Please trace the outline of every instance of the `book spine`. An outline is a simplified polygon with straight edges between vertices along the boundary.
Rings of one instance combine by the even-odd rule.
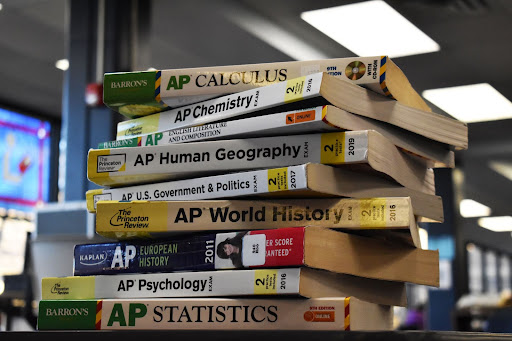
[[[237,200],[189,201],[149,201],[117,202],[101,201],[97,203],[96,224],[96,233],[108,237],[125,238],[129,236],[147,237],[181,231],[193,232],[222,230],[227,231],[266,229],[296,226],[314,226],[334,228],[363,229],[410,229],[412,210],[409,197],[386,197],[361,199],[349,198],[337,199],[279,200],[259,201]]]
[[[167,109],[167,105],[161,101],[160,93],[161,71],[148,71],[146,72],[118,73],[109,74],[104,76],[104,84],[103,99],[104,103],[112,109],[127,117],[137,117],[154,113]]]
[[[209,271],[217,269],[227,269],[261,267],[282,267],[303,265],[304,255],[304,228],[298,227],[269,230],[243,231],[211,234],[190,235],[186,237],[166,239],[154,241],[140,240],[122,241],[110,243],[79,244],[74,247],[74,276],[105,275],[124,273],[144,273],[167,272],[196,271]],[[229,256],[222,253],[226,244],[237,247],[236,252]]]
[[[368,131],[350,131],[332,133],[297,135],[288,136],[283,140],[281,136],[246,139],[211,141],[205,144],[201,142],[173,145],[137,148],[99,149],[90,149],[88,155],[88,179],[101,186],[126,185],[166,179],[177,179],[214,173],[223,173],[261,168],[276,168],[308,163],[319,163],[333,165],[351,163],[366,163],[368,154]]]
[[[104,104],[128,117],[134,117],[151,114],[166,109],[204,100],[209,97],[214,97],[224,94],[235,93],[276,83],[318,72],[325,72],[355,84],[365,86],[378,93],[393,97],[386,86],[386,65],[388,60],[387,56],[372,56],[368,57],[356,57],[319,60],[228,66],[162,70],[153,72],[106,73],[104,77]]]
[[[351,297],[338,297],[336,298],[302,299],[282,299],[278,300],[233,298],[201,299],[131,299],[75,300],[60,301],[56,300],[41,300],[39,304],[38,330],[95,330],[127,330],[240,330],[333,330],[340,331],[357,330],[351,326],[366,321],[357,321],[357,317],[351,314],[352,306],[358,306]],[[366,323],[367,328],[373,326],[369,315]],[[390,317],[390,309],[382,307],[388,313],[381,316]],[[392,329],[390,324],[386,329]]]
[[[157,183],[116,188],[88,190],[86,194],[87,207],[90,213],[96,213],[96,204],[99,200],[114,201],[150,200],[168,201],[187,200],[202,200],[253,195],[295,190],[305,190],[309,187],[306,170],[307,165],[300,165],[281,168],[224,174],[214,176]]]
[[[128,274],[86,276],[56,277],[43,277],[42,282],[42,299],[53,300],[120,298],[203,297],[253,295],[299,295],[300,268],[282,268],[278,269],[232,270],[192,272]]]
[[[341,130],[323,122],[322,119],[324,115],[324,107],[318,106],[309,109],[299,110],[235,120],[230,121],[220,122],[185,128],[165,131],[126,139],[104,142],[98,144],[98,149],[107,149],[127,147],[138,147],[164,145],[200,141],[216,140],[230,138],[239,138],[272,136],[293,134],[323,132]]]
[[[301,77],[263,87],[240,92],[180,107],[155,114],[118,122],[116,140],[120,140],[170,130],[189,127],[232,118],[268,108],[313,97],[319,96],[323,77],[323,73],[315,73],[305,77]]]
[[[73,269],[73,274],[77,276],[103,274],[160,272],[185,271],[210,271],[215,269],[214,263],[215,255],[215,234],[199,234],[185,238],[178,238],[155,241],[136,240],[129,242],[121,242],[86,244],[78,244],[74,246]]]

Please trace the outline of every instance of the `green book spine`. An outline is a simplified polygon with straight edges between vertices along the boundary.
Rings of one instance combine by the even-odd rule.
[[[69,330],[73,329],[84,330],[90,330],[99,329],[99,324],[97,329],[96,327],[96,318],[97,312],[101,312],[102,301],[90,300],[75,300],[71,301],[61,300],[41,300],[39,303],[39,309],[37,325],[37,330]]]
[[[118,112],[127,117],[134,118],[162,111],[168,106],[160,100],[161,71],[149,71],[147,72],[119,73],[106,74],[104,77],[104,83],[103,102],[113,110]]]

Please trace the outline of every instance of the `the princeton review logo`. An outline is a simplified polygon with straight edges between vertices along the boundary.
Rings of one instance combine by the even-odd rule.
[[[97,163],[97,173],[112,172],[120,172],[125,171],[126,167],[126,154],[113,154],[107,155],[98,156]]]
[[[61,295],[69,295],[69,292],[70,288],[65,286],[61,286],[61,284],[59,283],[55,283],[53,287],[49,290],[52,294]]]

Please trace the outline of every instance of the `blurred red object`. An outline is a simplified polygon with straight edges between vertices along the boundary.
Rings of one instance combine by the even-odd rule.
[[[91,83],[87,85],[86,89],[85,100],[87,105],[90,106],[95,107],[102,106],[104,105],[103,100],[103,84],[101,83]]]

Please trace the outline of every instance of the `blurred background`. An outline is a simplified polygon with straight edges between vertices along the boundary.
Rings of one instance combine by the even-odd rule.
[[[210,66],[361,56],[389,55],[404,72],[413,86],[427,101],[435,111],[469,123],[469,149],[456,152],[456,169],[436,169],[436,193],[444,198],[445,222],[441,224],[424,224],[424,239],[428,248],[440,251],[441,288],[409,286],[409,307],[396,309],[395,328],[407,329],[512,332],[512,310],[510,304],[512,241],[512,136],[512,64],[509,59],[512,53],[512,2],[507,0],[417,0],[399,1],[271,0],[211,1],[117,0],[0,0],[0,138],[3,142],[0,157],[0,330],[34,330],[42,276],[72,276],[72,253],[74,244],[103,240],[94,233],[94,218],[85,208],[85,191],[96,187],[86,177],[86,151],[101,142],[115,140],[116,124],[124,118],[102,105],[102,76],[106,72]]]

